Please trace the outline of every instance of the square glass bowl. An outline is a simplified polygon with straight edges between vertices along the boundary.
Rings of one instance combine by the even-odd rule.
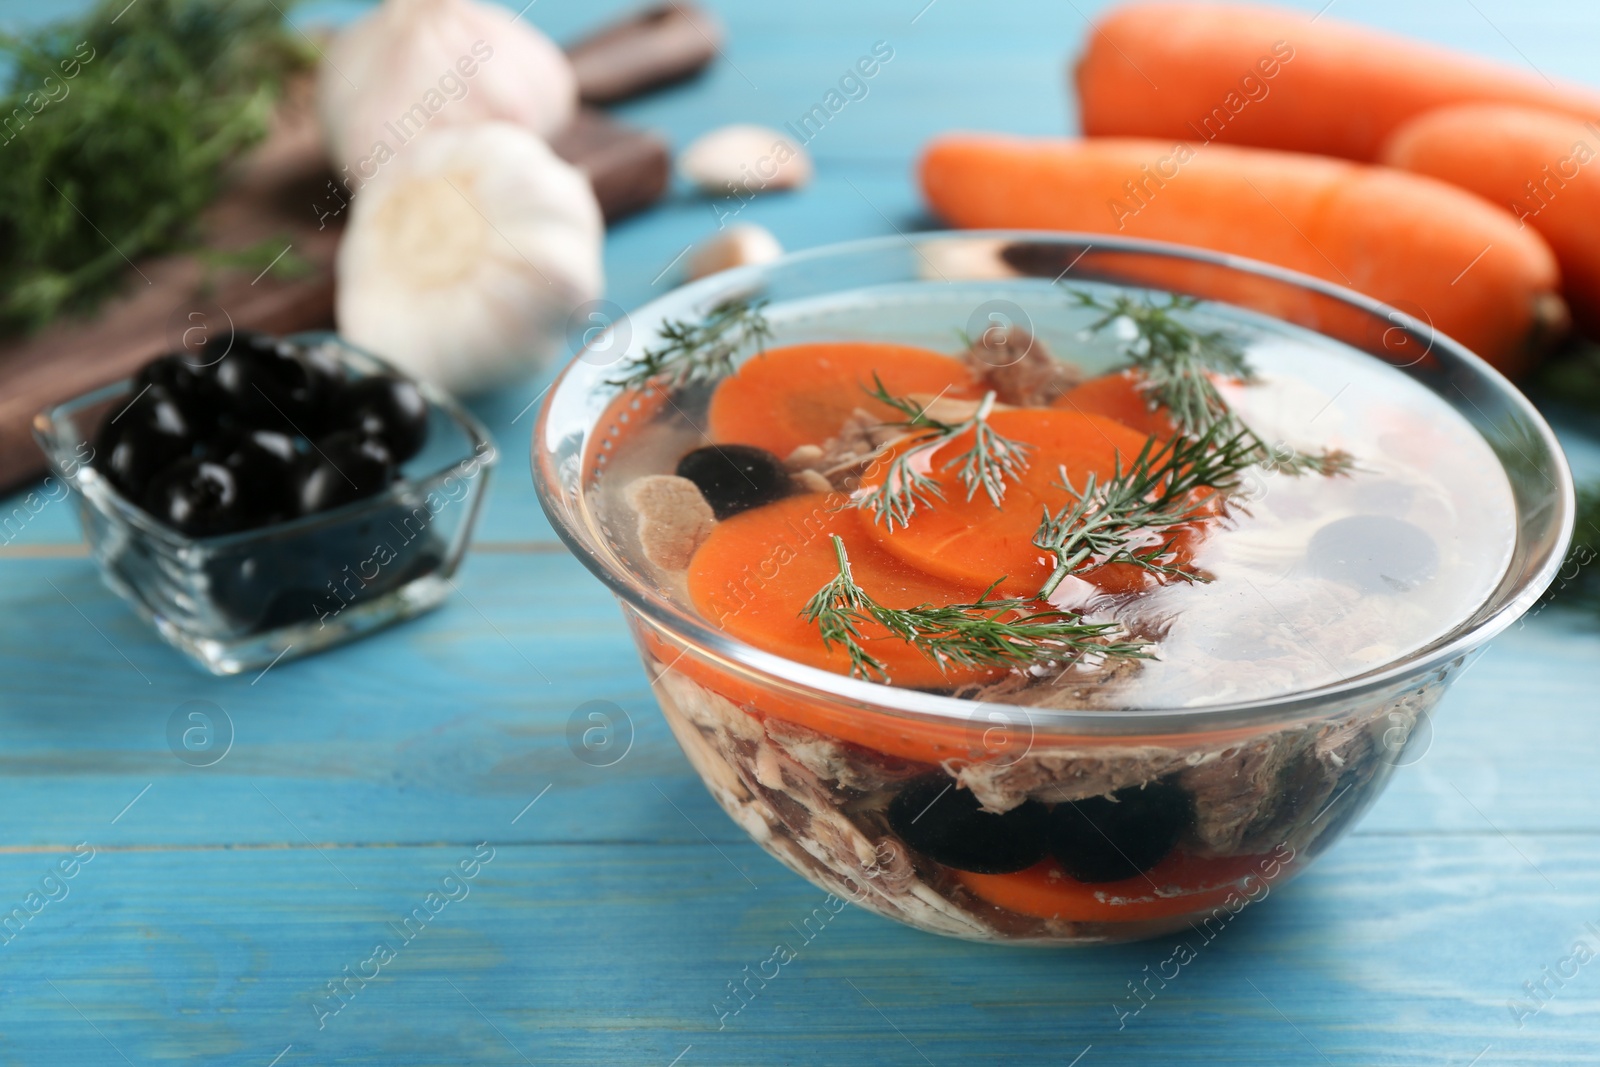
[[[197,540],[174,531],[124,497],[94,464],[94,444],[100,425],[130,403],[131,380],[125,378],[36,415],[34,432],[57,475],[74,488],[85,538],[107,584],[155,627],[162,638],[214,674],[232,674],[317,651],[433,608],[446,598],[468,543],[497,451],[485,428],[449,396],[424,382],[414,382],[429,404],[428,439],[423,451],[405,463],[395,484],[383,492],[325,512],[249,530]],[[321,347],[352,375],[402,372],[330,334],[312,333],[285,338],[296,345]]]
[[[1358,821],[1396,771],[1426,750],[1428,717],[1471,653],[1529,609],[1557,575],[1570,539],[1574,509],[1571,476],[1552,432],[1526,398],[1482,360],[1414,318],[1354,292],[1264,264],[1190,248],[1099,236],[1021,232],[922,233],[810,250],[694,282],[630,314],[630,323],[572,361],[551,387],[532,440],[532,471],[543,505],[557,533],[621,602],[664,716],[691,764],[729,816],[773,856],[832,895],[920,929],[972,940],[1043,944],[1125,941],[1191,928],[1207,937],[1306,868]],[[1447,403],[1481,435],[1509,483],[1514,507],[1510,560],[1491,592],[1469,610],[1439,620],[1439,636],[1412,652],[1333,682],[1269,697],[1161,707],[1034,706],[967,699],[958,692],[895,688],[816,669],[744,643],[686,605],[676,589],[635,564],[628,524],[608,519],[606,481],[645,469],[635,445],[675,418],[691,428],[709,393],[620,392],[617,361],[662,346],[669,322],[696,322],[731,299],[768,301],[768,313],[804,323],[821,306],[878,310],[891,305],[916,312],[873,339],[906,341],[972,310],[968,336],[985,330],[987,308],[1041,311],[1066,301],[1064,282],[1183,294],[1276,330],[1308,330],[1399,371]],[[1153,784],[1180,791],[1193,814],[1173,849],[1143,873],[1116,881],[1076,880],[1048,863],[999,874],[947,865],[915,847],[889,815],[898,803],[926,811],[944,791],[970,794],[989,814],[946,824],[945,851],[991,833],[983,820],[1031,801],[1055,806],[1142,795]],[[745,572],[755,592],[783,560],[775,554]]]

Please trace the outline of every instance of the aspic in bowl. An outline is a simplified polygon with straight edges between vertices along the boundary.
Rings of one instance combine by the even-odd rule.
[[[1554,577],[1571,531],[1571,479],[1549,428],[1505,379],[1449,340],[1359,295],[1265,266],[1170,246],[1035,234],[939,234],[824,249],[706,279],[635,312],[626,347],[619,332],[575,361],[552,390],[533,441],[535,478],[555,529],[621,600],[665,716],[689,759],[727,813],[780,861],[845,900],[930,931],[973,939],[1067,943],[1129,939],[1224,922],[1301,870],[1351,826],[1377,795],[1466,656],[1526,610]]]

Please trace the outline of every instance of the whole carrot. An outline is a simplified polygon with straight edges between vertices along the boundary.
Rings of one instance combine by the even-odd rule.
[[[1120,6],[1097,21],[1075,70],[1083,133],[1089,136],[1143,136],[1252,145],[1373,161],[1387,136],[1408,119],[1432,109],[1465,102],[1517,103],[1592,117],[1600,116],[1600,91],[1550,83],[1535,74],[1419,42],[1299,11],[1244,4],[1151,1]]]
[[[1383,149],[1383,160],[1390,165],[1450,182],[1507,208],[1550,243],[1560,264],[1567,299],[1580,326],[1591,336],[1600,336],[1600,124],[1581,121],[1562,114],[1506,105],[1464,105],[1428,113],[1397,129]]]
[[[1567,325],[1556,259],[1543,239],[1494,204],[1436,180],[1391,169],[1293,153],[1136,139],[1026,139],[999,135],[951,134],[931,142],[920,163],[923,192],[936,215],[961,228],[1031,228],[1106,233],[1174,242],[1246,256],[1320,277],[1408,309],[1509,373],[1521,372]]]

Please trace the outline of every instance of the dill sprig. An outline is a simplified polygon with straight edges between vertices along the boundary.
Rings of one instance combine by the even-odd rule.
[[[1251,383],[1256,378],[1239,345],[1223,331],[1199,332],[1178,319],[1172,312],[1193,310],[1199,303],[1195,299],[1169,293],[1166,305],[1120,293],[1105,302],[1082,290],[1072,291],[1079,304],[1103,312],[1102,317],[1088,327],[1089,333],[1098,333],[1118,321],[1126,321],[1135,329],[1136,336],[1124,351],[1145,379],[1146,389],[1153,400],[1166,407],[1175,426],[1186,435],[1199,436],[1216,423],[1233,415],[1211,379],[1213,373]]]
[[[36,329],[65,311],[87,311],[131,275],[130,261],[194,244],[196,218],[222,187],[228,165],[266,134],[283,83],[292,71],[308,63],[307,51],[285,21],[286,0],[103,0],[84,16],[20,37],[0,35],[0,221],[0,330]]]
[[[1112,623],[1087,623],[1073,613],[1041,608],[1032,600],[988,598],[999,579],[972,603],[938,606],[927,604],[905,609],[888,608],[878,603],[855,582],[842,538],[831,535],[839,572],[806,604],[801,617],[818,627],[825,646],[841,645],[849,652],[854,676],[884,682],[891,680],[886,666],[867,651],[861,626],[875,622],[892,637],[910,644],[940,668],[1010,667],[1044,662],[1071,663],[1090,655],[1148,659],[1147,644],[1134,640],[1112,640],[1121,629]]]
[[[1055,557],[1056,567],[1036,596],[1042,601],[1051,596],[1066,577],[1111,564],[1131,564],[1164,577],[1203,581],[1195,571],[1162,562],[1172,551],[1172,540],[1141,549],[1135,539],[1140,532],[1157,534],[1204,517],[1205,505],[1212,496],[1235,489],[1239,474],[1254,463],[1255,440],[1243,432],[1222,439],[1220,427],[1214,426],[1198,439],[1180,435],[1162,444],[1152,437],[1126,469],[1118,457],[1111,475],[1102,480],[1089,473],[1081,489],[1074,487],[1063,468],[1060,486],[1077,499],[1054,512],[1046,508],[1032,543]]]
[[[770,326],[762,312],[766,302],[734,299],[719,304],[699,323],[668,319],[660,328],[664,341],[658,348],[648,348],[638,357],[632,358],[622,367],[622,378],[610,380],[608,384],[635,389],[654,382],[670,390],[701,382],[716,381],[733,373],[733,359],[746,344],[753,341],[760,352],[771,335]]]
[[[892,424],[911,430],[914,439],[900,450],[887,468],[882,484],[859,498],[857,506],[873,511],[875,521],[884,522],[891,533],[897,525],[906,527],[918,506],[930,507],[944,496],[938,483],[918,469],[917,458],[970,431],[973,435],[973,445],[944,464],[940,470],[955,470],[970,502],[980,488],[996,508],[1002,505],[1007,479],[1016,480],[1027,468],[1031,445],[1004,437],[988,423],[997,394],[988,392],[969,418],[954,423],[931,418],[926,407],[891,394],[875,372],[873,389],[867,391],[871,397],[899,411],[905,418]]]
[[[1270,445],[1240,419],[1215,386],[1213,375],[1230,378],[1249,384],[1258,380],[1240,345],[1223,331],[1199,331],[1181,321],[1174,313],[1192,310],[1199,305],[1194,298],[1169,293],[1165,304],[1119,293],[1106,302],[1083,290],[1071,291],[1079,304],[1104,313],[1087,329],[1094,334],[1119,321],[1127,321],[1135,330],[1135,337],[1123,350],[1144,380],[1143,389],[1153,406],[1164,406],[1178,432],[1193,440],[1215,432],[1219,440],[1244,436],[1252,445],[1253,464],[1290,474],[1340,475],[1353,469],[1352,457],[1339,450],[1305,454],[1283,445]]]

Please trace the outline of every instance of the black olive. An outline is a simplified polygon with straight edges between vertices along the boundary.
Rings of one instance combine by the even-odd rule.
[[[427,438],[429,410],[427,402],[415,384],[393,375],[376,374],[351,382],[342,388],[337,410],[328,417],[340,428],[358,430],[381,441],[387,448],[396,463],[401,463],[415,455],[421,450]]]
[[[158,472],[192,451],[196,439],[181,406],[164,386],[151,385],[142,388],[121,410],[115,411],[99,429],[95,444],[95,461],[123,493],[136,500],[143,496],[153,478]]]
[[[195,436],[203,436],[214,428],[220,415],[221,397],[215,379],[215,366],[203,362],[204,356],[192,356],[185,352],[174,352],[156,358],[143,366],[133,378],[133,393],[141,393],[148,386],[163,390],[179,407]]]
[[[935,774],[914,780],[892,800],[887,811],[891,827],[909,847],[944,865],[973,873],[998,874],[1023,870],[1039,862],[1046,854],[1045,826],[1048,814],[1043,805],[1031,800],[1001,815],[981,811],[978,799],[947,776]]]
[[[270,428],[299,433],[315,433],[319,427],[323,409],[340,384],[328,362],[291,344],[262,335],[240,332],[225,356],[218,361],[214,371],[216,384],[230,413],[244,426]]]
[[[320,437],[349,428],[341,417],[346,408],[343,397],[349,381],[344,367],[329,346],[318,345],[298,349],[299,357],[308,370],[317,387],[311,426],[306,429],[315,436]]]
[[[344,431],[321,439],[312,445],[298,488],[298,511],[303,515],[327,510],[380,493],[394,481],[395,469],[392,457],[382,443],[357,431]]]
[[[241,509],[249,526],[258,526],[280,521],[297,513],[299,477],[303,461],[294,437],[274,430],[255,429],[227,439],[208,451],[233,473],[240,495]]]
[[[231,470],[219,463],[196,456],[179,460],[156,477],[145,495],[144,507],[159,521],[188,536],[207,537],[235,531],[244,528],[244,515],[240,506],[237,486]]]
[[[1099,796],[1059,804],[1051,810],[1048,821],[1049,849],[1068,874],[1078,881],[1093,883],[1119,881],[1147,871],[1167,855],[1194,819],[1192,801],[1186,792],[1174,784],[1160,781],[1119,790],[1109,797]]]
[[[760,448],[744,445],[726,444],[702,447],[689,452],[678,462],[676,474],[693,482],[697,486],[719,520],[749,509],[773,502],[786,496],[790,490],[789,476],[778,457]]]

